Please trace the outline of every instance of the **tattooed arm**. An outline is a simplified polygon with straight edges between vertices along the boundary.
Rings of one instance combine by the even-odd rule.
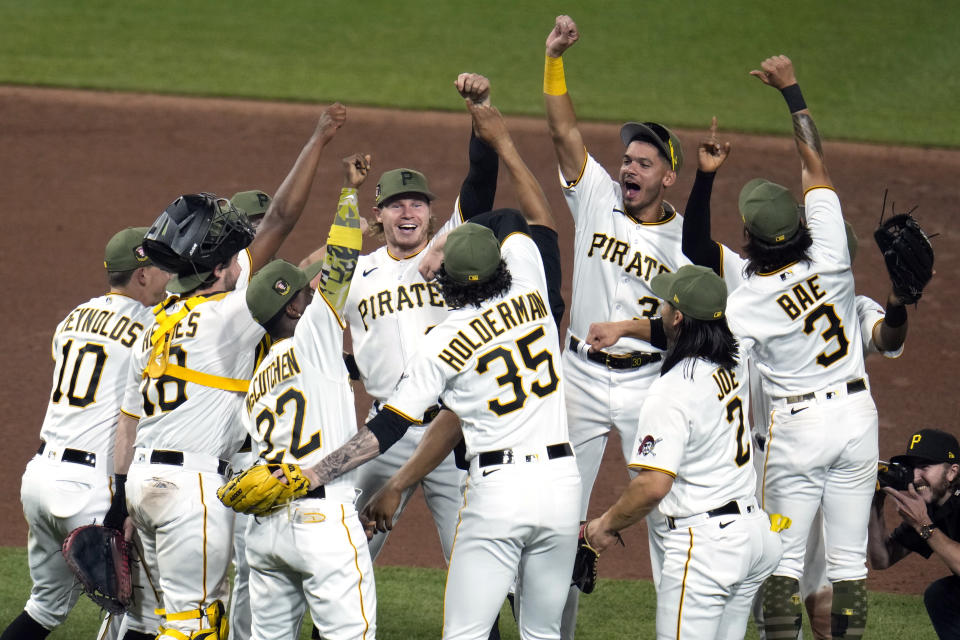
[[[378,414],[371,419],[349,440],[342,446],[325,457],[315,467],[303,469],[303,473],[310,482],[310,487],[319,487],[383,453],[405,434],[408,427],[414,422],[388,405],[384,405]]]
[[[801,161],[802,177],[802,184],[804,191],[815,186],[833,186],[824,163],[822,145],[819,133],[804,100],[795,76],[792,62],[785,55],[777,55],[764,60],[760,69],[749,72],[766,84],[780,90],[790,109],[793,123],[795,140]]]

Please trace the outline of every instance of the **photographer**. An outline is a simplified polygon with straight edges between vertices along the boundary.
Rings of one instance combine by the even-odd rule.
[[[887,474],[882,472],[879,480],[883,488],[875,494],[869,523],[868,554],[873,569],[884,569],[896,563],[912,551],[921,554],[925,559],[936,553],[951,571],[952,575],[936,580],[924,592],[924,603],[939,638],[960,638],[960,491],[958,479],[960,472],[960,449],[954,436],[940,430],[923,429],[912,435],[905,455],[891,458],[891,468],[900,465],[912,470],[912,482],[904,482],[906,489],[895,488],[898,483]],[[884,501],[886,496],[893,498],[903,522],[887,536],[884,518]]]

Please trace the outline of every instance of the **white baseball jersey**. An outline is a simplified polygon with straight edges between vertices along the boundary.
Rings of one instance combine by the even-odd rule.
[[[228,460],[239,448],[246,436],[237,415],[243,403],[243,394],[164,376],[156,379],[142,377],[151,353],[148,331],[142,352],[135,358],[122,410],[129,415],[139,418],[135,443],[138,448],[179,450],[205,454]],[[249,278],[240,278],[234,291],[207,296],[207,301],[195,307],[176,327],[170,349],[170,362],[203,373],[237,380],[249,379],[254,369],[256,347],[264,334],[264,329],[252,317],[246,303],[246,288]],[[185,303],[181,299],[166,311],[171,315]],[[248,252],[238,254],[238,260],[249,260]]]
[[[788,265],[774,272],[747,277],[729,296],[727,314],[731,330],[741,341],[741,348],[750,352],[763,379],[765,393],[773,398],[797,395],[865,376],[860,325],[855,304],[854,283],[839,200],[832,189],[820,187],[809,190],[805,197],[806,218],[814,242],[808,251],[810,263],[800,262]]]
[[[512,276],[511,288],[503,296],[484,302],[480,308],[470,306],[449,311],[448,319],[428,333],[387,404],[403,415],[416,419],[442,394],[443,404],[460,417],[469,460],[481,452],[527,445],[541,446],[568,441],[562,390],[559,383],[557,355],[558,336],[555,324],[546,301],[546,283],[540,255],[533,241],[526,234],[512,234],[502,243],[501,252]]]
[[[686,517],[720,507],[731,501],[753,497],[756,484],[756,474],[750,462],[751,452],[750,434],[747,425],[749,399],[746,367],[740,364],[729,371],[705,360],[687,359],[678,363],[651,385],[640,413],[640,426],[629,466],[635,469],[651,469],[669,474],[674,478],[673,487],[660,503],[659,509],[665,516]]]
[[[106,294],[78,306],[58,325],[52,343],[52,354],[55,364],[52,391],[40,436],[51,448],[60,449],[68,447],[112,457],[119,407],[125,392],[131,358],[140,348],[146,327],[152,326],[153,318],[150,309],[138,301],[121,294]]]
[[[315,291],[314,296],[296,327],[294,336],[274,342],[270,350],[253,375],[242,413],[244,425],[252,438],[255,452],[267,461],[292,463],[307,467],[313,466],[357,433],[353,393],[342,357],[344,322],[320,291]],[[349,473],[332,482],[349,484]]]
[[[569,185],[561,178],[564,194],[575,223],[573,290],[569,331],[581,340],[585,338],[591,323],[624,320],[639,317],[653,317],[659,315],[659,299],[650,288],[650,282],[658,273],[675,271],[691,261],[682,253],[682,217],[670,211],[662,221],[651,223],[640,222],[625,213],[620,184],[588,153],[581,175],[577,181]],[[623,338],[607,351],[614,353],[639,350],[648,352],[659,351],[648,343],[634,338]],[[730,274],[736,279],[738,262],[734,253],[721,247],[725,279]]]
[[[345,315],[350,327],[353,350],[365,389],[375,399],[382,402],[392,393],[406,364],[412,357],[425,333],[445,319],[447,312],[439,286],[435,281],[426,282],[418,271],[427,249],[405,259],[396,259],[385,246],[372,253],[360,256],[345,308]],[[433,238],[443,235],[463,223],[458,200],[452,216]],[[427,248],[433,244],[432,238]]]

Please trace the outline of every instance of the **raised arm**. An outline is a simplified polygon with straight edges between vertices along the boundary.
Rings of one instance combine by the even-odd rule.
[[[497,152],[476,134],[476,130],[472,126],[469,147],[469,170],[460,188],[459,207],[462,218],[468,219],[475,215],[492,209],[495,199],[499,166]],[[471,73],[461,73],[455,82],[455,86],[462,97],[476,103],[490,105],[490,81],[483,75]]]
[[[911,552],[895,541],[892,536],[888,534],[885,522],[884,506],[886,494],[881,490],[876,492],[871,507],[870,516],[868,522],[868,538],[867,553],[871,568],[875,570],[881,570],[889,568]]]
[[[891,291],[886,302],[885,315],[883,321],[874,326],[872,337],[878,350],[886,352],[894,352],[900,349],[904,344],[908,329],[908,316],[906,308],[902,301]]]
[[[807,107],[796,79],[792,62],[784,55],[777,55],[764,60],[759,70],[752,70],[750,74],[760,79],[763,83],[780,90],[789,108],[793,123],[795,140],[801,161],[802,177],[802,187],[805,193],[810,187],[821,186],[833,187],[824,163],[822,145],[819,133]]]
[[[254,273],[272,259],[281,245],[297,223],[308,199],[322,151],[346,120],[346,109],[341,103],[335,103],[326,109],[320,117],[314,132],[303,148],[294,165],[278,189],[248,250],[251,257],[251,273]]]
[[[320,274],[319,289],[339,313],[343,310],[360,253],[363,232],[362,221],[358,209],[358,189],[369,173],[371,166],[371,156],[356,153],[343,159],[344,183],[339,200],[337,212],[330,230],[323,259],[324,265]]]
[[[713,116],[709,137],[701,142],[698,148],[698,169],[683,218],[682,247],[683,253],[695,264],[709,267],[722,276],[722,255],[720,247],[711,237],[711,221],[710,202],[713,184],[716,172],[725,161],[730,151],[730,142],[720,143],[717,138],[717,118]]]
[[[522,159],[507,128],[502,116],[496,107],[476,103],[468,99],[466,103],[474,122],[474,129],[480,137],[495,150],[502,160],[514,184],[522,213],[528,224],[544,226],[556,230],[556,224],[549,205],[540,184]]]
[[[577,126],[577,120],[572,101],[566,89],[562,57],[563,53],[579,39],[579,34],[576,24],[569,16],[561,15],[556,18],[554,27],[546,38],[546,51],[543,90],[548,127],[553,141],[561,173],[568,183],[575,182],[579,177],[586,158],[586,152],[582,136]]]

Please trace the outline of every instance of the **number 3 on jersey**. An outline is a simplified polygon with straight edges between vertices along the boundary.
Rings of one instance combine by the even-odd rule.
[[[488,372],[495,360],[501,360],[505,369],[504,373],[496,378],[501,387],[507,387],[512,390],[513,398],[503,403],[498,397],[487,401],[489,409],[497,415],[501,416],[521,408],[525,403],[528,393],[524,387],[524,378],[516,362],[514,349],[503,346],[499,346],[478,357],[476,372],[481,375]],[[540,326],[529,334],[518,339],[511,347],[515,346],[526,369],[536,374],[529,386],[529,391],[540,397],[545,397],[556,390],[559,380],[556,374],[552,354],[546,349],[535,354],[531,354],[531,345],[545,335],[544,329]],[[548,379],[545,383],[540,383],[540,375],[537,370],[545,362]]]

